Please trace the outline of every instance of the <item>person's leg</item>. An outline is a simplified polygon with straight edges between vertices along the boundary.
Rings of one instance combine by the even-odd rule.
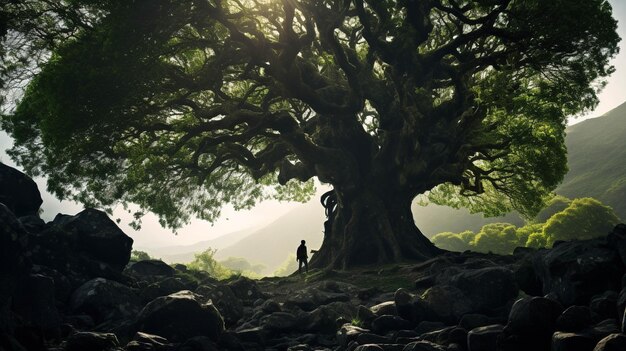
[[[304,262],[306,273],[308,273],[308,259],[303,260]]]
[[[302,260],[298,260],[299,264],[298,270],[299,274],[301,274],[301,270],[303,262]]]

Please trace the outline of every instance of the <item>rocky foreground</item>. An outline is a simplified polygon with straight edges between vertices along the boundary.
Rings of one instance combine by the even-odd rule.
[[[313,271],[306,275],[255,281],[242,277],[218,281],[201,272],[190,272],[182,265],[171,266],[156,260],[129,263],[132,242],[103,211],[87,209],[74,216],[58,215],[52,222],[44,223],[37,214],[42,201],[34,182],[19,172],[0,164],[0,350],[127,350],[131,351],[164,350],[198,351],[221,350],[378,350],[418,351],[459,350],[558,350],[577,351],[626,350],[625,320],[626,294],[626,225],[620,223],[607,237],[588,241],[558,243],[550,250],[518,249],[512,257],[471,253],[449,253],[423,263],[367,268],[351,272]]]

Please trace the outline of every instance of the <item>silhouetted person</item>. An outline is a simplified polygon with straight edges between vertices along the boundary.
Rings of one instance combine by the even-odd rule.
[[[308,261],[307,248],[305,244],[305,240],[301,240],[301,245],[298,247],[297,252],[296,258],[299,263],[299,267],[298,270],[300,274],[301,272],[302,267],[304,264],[306,272],[308,273]]]

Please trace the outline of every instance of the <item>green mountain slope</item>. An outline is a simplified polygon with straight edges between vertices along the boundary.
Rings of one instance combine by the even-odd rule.
[[[584,121],[568,128],[566,142],[568,149],[568,161],[569,171],[564,180],[557,190],[558,193],[571,198],[586,196],[594,197],[613,208],[622,221],[626,219],[626,102],[601,117]]]

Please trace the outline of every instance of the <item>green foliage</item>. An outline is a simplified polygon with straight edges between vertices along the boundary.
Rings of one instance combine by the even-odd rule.
[[[519,245],[519,241],[516,232],[517,228],[513,225],[508,223],[491,223],[482,227],[480,231],[476,235],[470,244],[476,251],[483,252],[491,252],[499,254],[511,254],[513,249]]]
[[[277,277],[285,277],[290,275],[295,272],[298,268],[298,264],[296,260],[296,256],[293,254],[289,254],[289,255],[284,262],[280,264],[280,266],[275,270],[276,271],[272,274]]]
[[[606,235],[619,221],[613,210],[609,207],[592,198],[581,198],[573,200],[567,208],[551,217],[544,225],[542,234],[546,237],[546,242],[549,247],[556,241],[561,240],[567,241],[589,239]]]
[[[533,222],[540,223],[546,222],[549,219],[555,214],[564,210],[571,204],[571,200],[561,195],[555,196],[547,202],[545,207],[537,214],[533,220]]]
[[[244,258],[240,257],[230,257],[225,260],[221,261],[218,263],[229,269],[240,273],[245,276],[261,276],[262,272],[266,267],[262,264],[252,264]]]
[[[553,213],[545,222],[541,223],[532,222],[519,228],[509,223],[493,223],[485,225],[476,235],[470,231],[459,233],[446,232],[435,235],[431,240],[437,246],[444,249],[454,251],[461,251],[470,250],[480,252],[491,252],[501,254],[511,254],[516,247],[523,246],[535,248],[551,247],[555,241],[585,240],[606,235],[619,220],[611,208],[592,198],[583,198],[571,200],[558,196],[548,202],[549,206],[540,212],[540,216],[545,216],[549,213]]]
[[[597,90],[613,69],[608,62],[619,50],[616,23],[606,0],[530,1],[471,1],[450,5],[450,1],[248,1],[144,0],[110,1],[72,0],[52,1],[11,2],[0,10],[9,30],[0,32],[0,80],[5,91],[28,85],[16,109],[6,112],[1,125],[16,140],[10,156],[30,174],[47,174],[49,188],[60,198],[69,198],[93,207],[139,204],[138,221],[147,210],[158,215],[162,224],[176,229],[196,216],[213,222],[226,202],[241,210],[267,198],[305,200],[314,192],[312,177],[349,189],[357,179],[369,179],[370,185],[412,198],[424,193],[432,202],[494,215],[514,209],[531,219],[566,172],[564,139],[565,117],[588,110],[597,104]],[[495,234],[481,233],[476,244],[488,247]],[[20,76],[38,73],[27,85]]]
[[[195,255],[195,259],[187,265],[188,269],[198,271],[203,271],[207,272],[210,276],[220,280],[227,279],[236,273],[225,267],[215,260],[214,256],[217,251],[216,249],[209,248],[204,251]]]
[[[136,262],[137,261],[149,260],[152,259],[149,255],[149,254],[143,251],[136,250],[132,250],[131,252],[131,256],[130,261]]]
[[[258,279],[262,277],[261,271],[265,268],[263,265],[251,265],[248,261],[243,258],[239,258],[231,257],[224,261],[217,261],[214,256],[218,249],[209,248],[204,251],[195,255],[195,259],[186,266],[192,271],[202,271],[207,272],[210,276],[220,280],[229,279],[238,276],[245,276],[249,278]]]
[[[461,233],[444,232],[437,234],[430,239],[436,246],[446,250],[461,252],[472,249],[470,243],[474,236],[474,233],[470,231],[466,231]]]

